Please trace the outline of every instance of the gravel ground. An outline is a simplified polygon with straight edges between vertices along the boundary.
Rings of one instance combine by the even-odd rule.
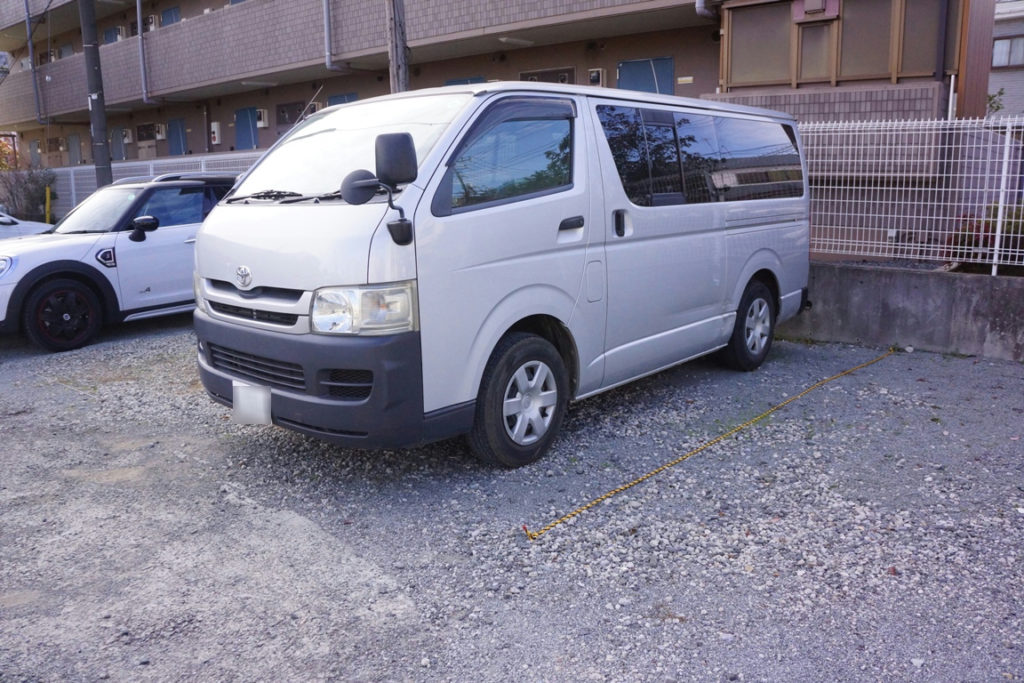
[[[276,428],[235,425],[226,410],[206,399],[196,377],[190,319],[184,316],[112,329],[98,345],[60,355],[45,355],[8,336],[0,344],[0,680],[704,680],[1020,680],[1024,675],[1024,443],[1024,365],[922,353],[900,353],[818,390],[753,427],[529,542],[521,525],[535,529],[771,407],[816,381],[878,356],[879,349],[779,342],[760,371],[741,375],[700,360],[573,406],[553,452],[537,465],[513,471],[483,468],[455,441],[404,452],[351,452]]]

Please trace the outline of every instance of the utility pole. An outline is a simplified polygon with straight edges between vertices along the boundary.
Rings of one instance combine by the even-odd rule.
[[[92,144],[92,154],[98,188],[112,183],[112,169],[107,137],[107,127],[96,21],[94,0],[78,0],[85,61],[87,73],[88,108],[90,113],[90,124]]]
[[[405,25],[404,0],[384,0],[386,7],[388,35],[388,49],[390,69],[390,85],[392,93],[408,91],[409,83],[406,36]]]

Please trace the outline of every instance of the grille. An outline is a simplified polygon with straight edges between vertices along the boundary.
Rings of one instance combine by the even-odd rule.
[[[290,326],[294,326],[298,319],[297,315],[258,310],[250,308],[241,307],[210,301],[209,304],[213,310],[223,315],[261,322]]]
[[[321,379],[320,384],[329,396],[345,400],[355,401],[367,399],[371,393],[373,382],[373,372],[368,370],[356,370],[334,369],[325,371],[325,378]]]
[[[306,385],[302,367],[296,364],[279,361],[210,344],[209,347],[210,359],[213,366],[229,374],[258,381],[275,387],[293,390],[305,391]]]

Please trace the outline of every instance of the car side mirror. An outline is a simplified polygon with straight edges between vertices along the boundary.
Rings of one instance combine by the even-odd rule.
[[[408,133],[378,134],[375,143],[376,176],[380,182],[394,189],[399,185],[410,183],[416,179],[418,172],[415,146],[412,136]]]
[[[129,236],[130,241],[141,242],[146,239],[145,233],[155,231],[159,225],[159,221],[156,217],[150,216],[141,216],[134,218],[131,224],[132,228],[132,232]]]

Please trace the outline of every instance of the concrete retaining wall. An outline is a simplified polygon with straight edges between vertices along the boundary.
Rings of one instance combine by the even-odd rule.
[[[1024,278],[991,276],[842,264],[812,263],[810,275],[810,297],[814,308],[780,326],[779,333],[785,337],[886,346],[892,345],[911,346],[924,350],[971,355],[1024,362]]]

